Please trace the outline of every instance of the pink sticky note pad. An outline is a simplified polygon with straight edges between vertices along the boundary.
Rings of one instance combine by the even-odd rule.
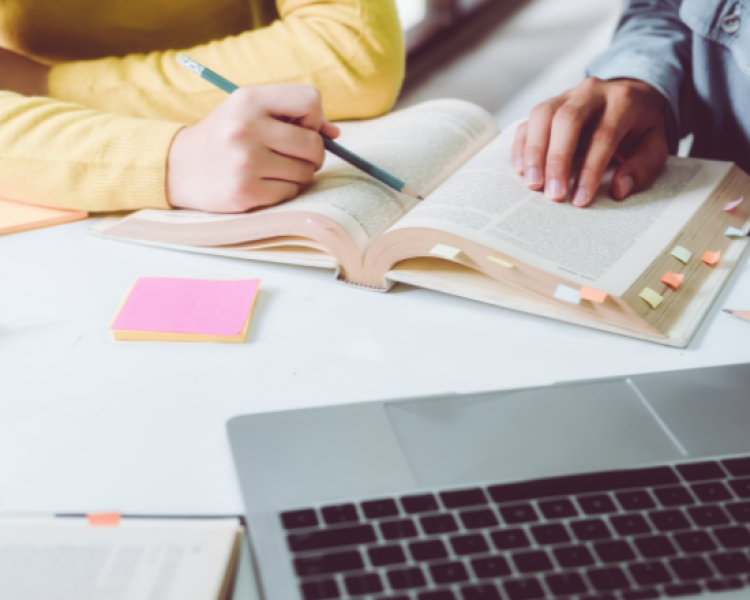
[[[735,201],[730,202],[725,205],[724,210],[728,212],[733,210],[739,206],[743,201],[744,197],[741,198]]]
[[[121,515],[118,513],[96,513],[92,514],[88,514],[87,519],[90,526],[95,527],[116,527],[120,525],[121,519]]]
[[[601,303],[605,302],[608,294],[599,290],[594,289],[583,285],[579,291],[579,297],[582,299],[597,303]]]
[[[680,287],[684,279],[684,274],[678,274],[670,272],[665,272],[661,278],[661,282],[673,289],[676,290]]]
[[[234,336],[242,333],[258,289],[261,280],[208,280],[173,278],[144,277],[137,280],[110,328],[116,330]]]
[[[710,266],[715,266],[719,262],[721,255],[721,251],[715,251],[717,252],[710,251],[706,251],[700,260]]]

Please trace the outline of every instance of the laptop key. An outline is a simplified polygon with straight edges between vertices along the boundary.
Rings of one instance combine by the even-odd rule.
[[[419,593],[416,600],[456,600],[456,597],[453,592],[449,589],[445,589],[443,590],[438,590]]]
[[[349,594],[353,596],[358,596],[378,593],[382,592],[384,588],[380,578],[377,574],[371,573],[361,575],[349,576],[344,579],[346,588]]]
[[[415,561],[426,561],[439,559],[448,557],[448,552],[443,542],[439,540],[432,540],[428,541],[412,542],[409,546],[409,550],[412,556]]]
[[[544,550],[516,553],[511,556],[517,570],[521,573],[533,573],[553,570],[554,568],[552,563],[545,551]]]
[[[616,512],[618,510],[613,501],[607,495],[603,495],[585,496],[577,498],[577,502],[584,512],[588,515],[602,514]]]
[[[539,503],[539,507],[545,517],[549,520],[568,518],[578,516],[578,511],[571,501],[566,499],[561,499],[559,500],[550,500]]]
[[[377,500],[362,502],[360,505],[365,515],[368,519],[374,519],[385,518],[399,515],[399,507],[393,499],[380,499],[382,500]]]
[[[621,540],[613,541],[599,542],[594,544],[594,548],[602,563],[618,563],[633,560],[637,557],[631,547],[626,541]]]
[[[503,600],[495,585],[491,584],[482,584],[480,585],[465,586],[461,588],[461,594],[462,600]]]
[[[656,504],[653,498],[647,491],[640,490],[638,491],[632,491],[618,492],[615,496],[618,502],[624,510],[632,511],[656,508]]]
[[[459,562],[449,562],[447,563],[430,565],[429,569],[433,581],[437,584],[448,584],[464,582],[470,579],[469,575],[463,563]]]
[[[412,521],[408,519],[403,519],[401,520],[381,522],[379,526],[384,539],[389,540],[404,539],[418,536],[417,529]]]
[[[304,600],[327,600],[340,598],[340,594],[338,586],[335,580],[330,579],[316,581],[306,582],[301,585],[301,590]]]
[[[649,562],[648,563],[630,564],[628,568],[632,577],[639,585],[646,586],[668,583],[672,581],[672,577],[662,562]]]
[[[406,569],[392,570],[387,572],[387,577],[392,589],[397,590],[413,589],[427,586],[427,582],[421,569],[416,567]]]
[[[493,500],[498,503],[502,503],[592,493],[622,490],[660,485],[678,484],[680,480],[671,467],[662,466],[642,469],[603,472],[550,478],[524,482],[491,486],[488,490]]]
[[[749,478],[739,479],[730,481],[729,483],[731,487],[734,491],[737,496],[741,498],[750,498],[750,476]]]
[[[681,580],[703,579],[712,577],[714,574],[712,569],[704,559],[698,556],[679,558],[670,560],[669,563],[672,569]]]
[[[431,535],[454,532],[458,530],[458,526],[455,518],[451,515],[446,514],[446,515],[425,516],[420,518],[420,523],[425,534]]]
[[[736,551],[731,553],[714,554],[709,557],[714,566],[721,575],[736,575],[746,573],[750,573],[750,560],[742,553]]]
[[[734,499],[732,494],[723,482],[716,481],[714,482],[696,484],[691,486],[691,491],[703,502],[717,502],[730,500]]]
[[[590,541],[594,540],[607,539],[612,537],[609,529],[602,519],[592,519],[572,522],[570,524],[576,537],[580,541]]]
[[[652,491],[663,507],[668,507],[683,506],[695,504],[695,500],[685,486],[671,486],[669,487],[657,488]]]
[[[694,583],[690,584],[683,584],[667,586],[663,589],[668,597],[673,597],[686,596],[700,594],[702,590],[700,585]]]
[[[736,503],[731,503],[724,506],[729,512],[735,521],[741,523],[750,522],[750,502],[734,502]]]
[[[547,575],[545,581],[555,597],[587,593],[589,590],[588,586],[579,573],[563,573],[561,574]]]
[[[702,462],[678,465],[675,467],[685,481],[706,481],[726,478],[727,474],[718,462],[714,461]]]
[[[356,507],[352,504],[346,504],[344,505],[322,507],[321,511],[324,520],[326,524],[331,525],[342,523],[359,521],[359,516]]]
[[[479,488],[474,489],[448,491],[440,493],[440,497],[446,508],[452,509],[483,505],[489,503],[483,490]]]
[[[324,554],[326,555],[294,559],[294,565],[295,571],[299,577],[306,577],[358,570],[364,568],[364,562],[359,552],[355,550],[354,551]]]
[[[672,556],[677,553],[673,545],[666,536],[644,536],[646,537],[635,538],[634,542],[641,555],[646,558],[656,558]]]
[[[740,589],[744,587],[744,583],[739,579],[734,578],[730,579],[712,580],[705,582],[706,587],[711,591],[724,591]]]
[[[714,529],[712,532],[719,541],[722,546],[729,549],[738,548],[745,548],[750,547],[750,533],[746,527],[742,526],[733,527]]]
[[[688,513],[692,520],[700,527],[707,527],[726,524],[730,522],[729,518],[724,510],[719,505],[708,505],[689,508]]]
[[[659,591],[655,589],[644,589],[642,590],[633,590],[623,591],[622,596],[623,600],[654,600],[660,597]]]
[[[621,515],[610,518],[610,523],[617,533],[622,536],[630,536],[650,533],[652,529],[646,519],[640,515],[636,514],[630,514],[626,515]]]
[[[737,459],[730,459],[722,461],[723,466],[735,477],[750,476],[750,458],[739,458]]]
[[[401,503],[405,511],[410,514],[435,511],[439,509],[436,498],[433,494],[422,494],[424,495],[405,496],[401,498]]]
[[[488,509],[483,509],[481,510],[474,510],[461,512],[459,516],[463,524],[466,529],[481,529],[499,526],[499,521],[493,512]]]
[[[571,537],[565,527],[561,524],[551,524],[547,525],[541,525],[530,528],[532,535],[539,545],[549,545],[563,543],[567,543],[571,541]]]
[[[703,531],[692,531],[675,534],[673,537],[684,553],[692,553],[710,552],[716,549],[716,545],[709,535]]]
[[[529,547],[531,544],[525,532],[521,529],[511,529],[507,530],[492,531],[490,536],[492,539],[493,543],[498,550],[508,550]]]
[[[691,525],[681,510],[664,510],[662,511],[654,511],[647,514],[655,528],[659,531],[663,532],[690,529]]]
[[[503,586],[508,597],[512,600],[536,600],[545,597],[545,593],[539,582],[535,579],[524,579],[522,580],[508,580],[503,582]]]
[[[304,510],[290,511],[281,513],[281,518],[284,528],[288,530],[302,528],[314,527],[318,525],[318,519],[315,510],[311,509]]]
[[[405,563],[407,560],[403,549],[397,545],[390,546],[384,546],[369,548],[368,550],[368,554],[370,561],[373,566],[378,567]]]
[[[500,510],[502,517],[507,524],[518,524],[538,521],[539,518],[534,509],[530,504],[520,504],[503,507]]]
[[[493,556],[484,558],[478,558],[471,561],[472,568],[475,574],[478,579],[490,579],[505,576],[511,574],[511,569],[506,559],[501,556]]]
[[[489,547],[484,537],[479,534],[466,535],[454,536],[449,539],[454,552],[458,555],[466,555],[489,552]]]
[[[586,574],[594,588],[598,591],[612,591],[630,588],[630,584],[625,574],[620,568],[614,567],[593,569],[587,571]]]
[[[584,546],[568,546],[570,547],[554,548],[553,553],[558,563],[564,568],[570,568],[590,566],[595,564],[594,558],[588,549]]]
[[[313,531],[308,533],[292,534],[287,536],[288,546],[292,552],[298,552],[320,550],[351,545],[360,545],[375,542],[377,538],[373,527],[368,524],[349,527],[341,527],[330,529]]]

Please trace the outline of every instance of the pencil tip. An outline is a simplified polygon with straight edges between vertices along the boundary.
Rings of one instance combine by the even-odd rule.
[[[417,198],[417,199],[421,201],[425,199],[423,197],[418,195]]]
[[[722,311],[728,314],[732,314],[732,311],[728,309],[722,309]]]
[[[412,197],[418,200],[423,200],[424,198],[415,192],[410,186],[406,185],[405,184],[401,191],[404,194]]]

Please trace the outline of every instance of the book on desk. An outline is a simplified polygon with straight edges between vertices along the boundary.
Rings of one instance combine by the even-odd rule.
[[[611,199],[603,185],[592,206],[582,209],[548,200],[542,193],[530,191],[512,168],[510,155],[514,126],[501,133],[492,116],[477,106],[458,100],[431,101],[369,122],[344,124],[342,142],[370,161],[410,182],[427,199],[421,201],[399,194],[330,155],[312,185],[296,199],[277,206],[243,214],[223,215],[184,211],[140,211],[120,219],[104,219],[91,232],[104,237],[204,253],[335,269],[337,280],[370,290],[385,291],[400,282],[538,315],[668,345],[686,347],[744,253],[748,238],[726,232],[747,232],[750,200],[723,210],[731,202],[750,193],[750,178],[732,163],[671,157],[652,186],[620,203]]]

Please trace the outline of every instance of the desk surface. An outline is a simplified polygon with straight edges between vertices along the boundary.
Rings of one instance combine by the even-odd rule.
[[[335,284],[331,272],[188,254],[99,239],[85,234],[92,221],[0,237],[0,511],[80,512],[102,510],[155,514],[238,514],[243,509],[223,425],[233,415],[368,400],[546,384],[558,381],[750,361],[750,324],[718,312],[721,307],[750,309],[750,267],[746,262],[719,300],[689,349],[672,349],[516,313],[405,286],[383,295]],[[107,326],[135,277],[148,275],[206,278],[263,278],[262,287],[246,345],[113,342]]]

